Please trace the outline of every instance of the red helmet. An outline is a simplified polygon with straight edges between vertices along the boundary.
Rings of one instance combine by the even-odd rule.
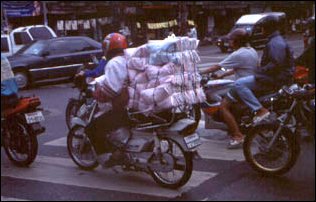
[[[102,49],[107,52],[111,50],[118,49],[126,49],[127,47],[127,42],[126,37],[118,33],[110,33],[112,34],[108,34],[104,39],[102,43]]]

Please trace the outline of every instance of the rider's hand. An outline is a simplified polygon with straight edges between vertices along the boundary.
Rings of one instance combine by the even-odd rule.
[[[77,77],[84,76],[85,71],[84,73],[84,71],[81,71],[75,75]]]

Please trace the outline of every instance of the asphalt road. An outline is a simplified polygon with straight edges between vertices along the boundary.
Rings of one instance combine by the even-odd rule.
[[[68,82],[63,81],[59,82],[47,82],[36,85],[33,89],[22,91],[22,95],[34,95],[40,96],[46,119],[43,123],[46,128],[46,132],[38,137],[39,143],[39,153],[35,162],[28,168],[18,168],[12,165],[1,149],[1,200],[89,200],[182,200],[279,200],[315,200],[315,141],[309,142],[301,141],[302,150],[296,165],[286,175],[278,177],[265,177],[253,171],[245,161],[241,149],[227,151],[226,146],[228,139],[226,132],[214,129],[208,130],[204,129],[204,125],[200,124],[198,131],[202,138],[203,144],[198,148],[202,158],[194,161],[194,172],[188,184],[178,190],[170,190],[159,187],[151,178],[144,173],[116,173],[111,170],[104,170],[99,168],[91,172],[83,171],[77,168],[68,155],[66,147],[66,136],[68,131],[65,122],[65,110],[68,99],[77,96],[77,90],[71,88],[72,84]],[[219,61],[227,55],[220,53],[218,48],[213,46],[199,47],[202,62],[198,65],[202,68]],[[293,37],[290,43],[296,54],[300,54],[303,44],[301,39]]]

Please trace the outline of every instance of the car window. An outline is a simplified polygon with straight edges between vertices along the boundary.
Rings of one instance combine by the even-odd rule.
[[[54,41],[50,43],[49,47],[49,51],[50,55],[55,55],[62,54],[71,53],[72,46],[71,48],[70,45],[68,41],[64,40],[57,40],[55,41],[54,39]]]
[[[93,50],[97,49],[93,46],[89,44],[89,43],[82,39],[74,39],[69,41],[70,45],[72,48],[72,52],[79,52]]]
[[[9,52],[9,48],[8,39],[7,37],[2,37],[1,40],[1,52]]]
[[[54,37],[50,31],[45,27],[33,27],[29,29],[29,31],[32,36],[34,40],[45,39],[50,39]]]
[[[74,53],[86,51],[91,50],[96,50],[97,48],[91,45],[87,42],[85,40],[79,39],[66,39],[62,40],[54,41],[54,42],[50,44],[50,54],[53,55],[59,54]]]
[[[38,41],[34,43],[26,46],[24,47],[23,47],[22,51],[17,52],[20,54],[31,55],[36,55],[40,56],[42,52],[46,49],[47,46],[45,42],[43,41]]]
[[[15,42],[17,45],[21,45],[30,43],[32,40],[29,35],[25,32],[17,32],[13,34]]]

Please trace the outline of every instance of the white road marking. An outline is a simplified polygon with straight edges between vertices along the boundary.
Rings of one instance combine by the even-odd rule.
[[[1,196],[1,201],[30,201],[25,199],[20,199],[16,198],[8,197]]]
[[[117,191],[154,196],[173,198],[181,195],[181,193],[185,192],[194,187],[197,187],[205,181],[217,175],[215,173],[209,172],[193,171],[191,178],[187,184],[177,190],[172,190],[163,188],[156,184],[150,176],[144,173],[130,172],[121,172],[116,174],[110,169],[106,170],[99,167],[95,170],[91,172],[80,170],[71,159],[65,158],[42,156],[38,156],[36,160],[28,169],[5,165],[1,164],[1,176],[5,176],[20,179],[32,180],[66,185],[92,188]]]

